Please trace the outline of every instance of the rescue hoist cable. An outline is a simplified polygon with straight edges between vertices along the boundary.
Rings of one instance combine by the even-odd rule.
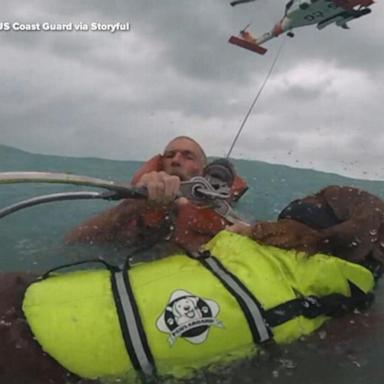
[[[265,87],[272,73],[275,66],[280,55],[286,40],[284,38],[270,67],[268,72],[254,99],[243,120],[237,132],[228,152],[226,156],[227,160],[229,158],[233,149],[251,113],[254,107]]]

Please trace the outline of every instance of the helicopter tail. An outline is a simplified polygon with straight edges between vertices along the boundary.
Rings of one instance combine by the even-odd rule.
[[[265,54],[267,51],[267,49],[249,40],[235,36],[231,36],[228,41],[230,43],[241,47],[252,51],[259,54]]]

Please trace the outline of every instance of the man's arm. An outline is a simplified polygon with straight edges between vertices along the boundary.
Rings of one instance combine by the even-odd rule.
[[[148,188],[148,200],[139,200],[127,199],[117,206],[102,213],[88,220],[77,227],[67,235],[65,240],[67,244],[78,243],[94,243],[115,242],[126,243],[134,240],[140,236],[140,227],[139,223],[144,214],[153,214],[156,216],[161,216],[166,208],[173,202],[180,187],[180,179],[176,176],[172,176],[162,172],[150,172],[143,175],[135,185]]]
[[[67,235],[65,240],[67,244],[78,243],[99,243],[116,241],[121,242],[132,240],[137,229],[137,221],[141,213],[145,211],[148,205],[146,201],[127,199],[114,208],[105,211],[98,215],[91,218],[78,226]]]

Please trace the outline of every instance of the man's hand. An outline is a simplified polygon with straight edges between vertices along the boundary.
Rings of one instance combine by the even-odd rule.
[[[177,176],[170,175],[163,171],[158,172],[150,172],[143,175],[137,183],[136,186],[143,186],[147,188],[148,194],[148,202],[152,205],[157,207],[164,206],[169,204],[176,199],[177,193],[180,188],[180,178]]]
[[[231,232],[233,232],[244,236],[251,237],[252,237],[252,226],[249,224],[240,220],[235,223],[231,225],[228,225],[225,229]]]

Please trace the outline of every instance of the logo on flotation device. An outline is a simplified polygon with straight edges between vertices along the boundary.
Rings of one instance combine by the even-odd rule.
[[[219,305],[214,301],[196,296],[189,292],[182,290],[178,290],[173,293],[165,310],[161,315],[157,322],[157,326],[159,330],[170,335],[169,342],[171,346],[175,343],[178,337],[182,337],[192,343],[197,344],[203,343],[207,339],[210,327],[215,326],[223,328],[223,323],[216,318],[220,310]]]

